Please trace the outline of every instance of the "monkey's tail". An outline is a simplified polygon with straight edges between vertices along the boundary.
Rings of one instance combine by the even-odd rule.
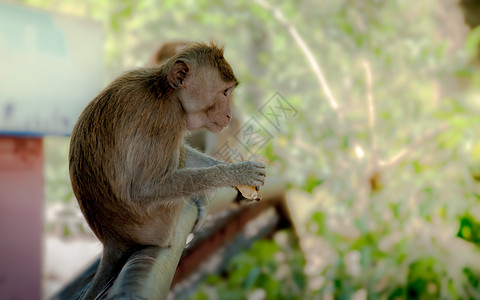
[[[131,255],[133,251],[130,249],[126,250],[122,250],[114,247],[109,247],[108,245],[104,245],[102,256],[97,270],[88,288],[85,293],[81,298],[83,300],[93,300],[102,297],[103,291],[108,289],[113,281],[119,274],[123,266]]]

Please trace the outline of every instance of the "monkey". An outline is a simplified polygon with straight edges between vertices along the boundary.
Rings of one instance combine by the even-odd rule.
[[[200,129],[188,135],[186,142],[193,147],[211,156],[219,158],[217,152],[224,144],[228,139],[229,146],[234,148],[239,146],[236,139],[232,138],[241,128],[240,116],[234,105],[234,101],[231,101],[230,105],[232,110],[232,118],[229,126],[217,134],[211,132],[206,129]],[[175,41],[165,42],[155,49],[146,64],[146,66],[151,67],[159,66],[168,59],[192,43],[192,42],[182,40],[180,41]]]
[[[231,148],[236,149],[240,146],[236,138],[231,138],[241,131],[241,126],[240,117],[237,110],[233,107],[235,102],[231,101],[230,105],[232,109],[232,119],[229,126],[217,134],[211,132],[203,128],[188,135],[186,142],[193,147],[211,156],[225,160],[232,161],[233,157],[222,157],[222,153],[221,149],[228,141],[228,147]],[[176,54],[193,42],[183,40],[175,41],[166,42],[162,44],[154,50],[146,64],[147,67],[159,66],[169,58]],[[195,226],[197,228],[201,227],[202,223],[202,220],[206,219],[206,211],[202,207],[202,198],[195,198],[195,201],[200,201],[199,210],[198,211],[200,215]],[[233,203],[238,204],[242,202],[245,198],[236,186],[237,194]],[[238,160],[238,156],[234,159]]]
[[[160,45],[152,54],[146,64],[146,67],[156,67],[158,66],[176,54],[180,52],[188,46],[192,44],[192,42],[186,41],[170,41],[172,42],[167,42]]]
[[[139,68],[125,73],[113,81],[90,102],[81,114],[72,131],[69,154],[69,169],[71,185],[81,210],[93,232],[104,246],[99,267],[82,299],[94,299],[111,278],[117,275],[131,254],[141,247],[150,246],[168,247],[177,226],[177,222],[187,200],[204,191],[241,185],[263,186],[266,176],[266,164],[259,162],[250,161],[231,163],[223,162],[200,152],[185,144],[184,140],[187,132],[205,128],[217,134],[231,122],[229,100],[238,83],[232,68],[223,56],[224,48],[211,43],[193,43],[156,68]]]

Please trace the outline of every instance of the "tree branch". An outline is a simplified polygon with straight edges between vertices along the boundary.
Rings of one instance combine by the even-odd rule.
[[[385,161],[381,160],[380,163],[380,167],[385,169],[393,166],[397,164],[428,141],[435,137],[439,134],[445,131],[449,128],[449,125],[444,124],[435,129],[427,131],[414,141],[408,145],[403,149],[389,159]]]
[[[312,52],[301,36],[298,32],[296,28],[286,19],[281,11],[264,0],[253,0],[263,7],[272,13],[276,20],[280,22],[284,26],[285,26],[288,32],[303,52],[307,58],[320,85],[321,86],[330,106],[335,112],[339,116],[339,107],[338,103],[332,93],[330,88],[320,67]]]
[[[369,134],[371,150],[374,153],[376,153],[377,147],[375,135],[374,133],[376,124],[376,119],[375,106],[373,94],[373,78],[372,74],[371,67],[368,61],[362,59],[362,64],[365,70],[367,81],[366,91],[366,95],[368,111],[368,118]]]

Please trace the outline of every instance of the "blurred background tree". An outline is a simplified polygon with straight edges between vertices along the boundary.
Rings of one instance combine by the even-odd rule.
[[[478,68],[480,36],[480,0],[435,0],[413,1],[400,0],[324,1],[178,1],[132,0],[110,1],[82,0],[23,0],[28,5],[103,21],[105,35],[104,64],[106,84],[127,69],[144,65],[155,48],[163,42],[173,40],[216,41],[226,46],[226,56],[231,62],[242,84],[237,91],[235,99],[244,116],[261,116],[258,110],[277,91],[298,113],[295,118],[283,121],[279,130],[265,123],[273,138],[261,152],[275,162],[268,172],[282,174],[289,183],[288,200],[295,222],[295,233],[299,238],[298,245],[288,232],[281,232],[271,241],[262,241],[232,261],[224,274],[215,275],[202,285],[195,299],[280,299],[480,299],[480,257],[478,251],[480,236],[480,75]],[[47,168],[47,200],[52,202],[71,199],[66,170],[67,139],[51,139],[46,142]]]

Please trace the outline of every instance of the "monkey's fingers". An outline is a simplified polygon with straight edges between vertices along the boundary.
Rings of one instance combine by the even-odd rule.
[[[266,164],[272,164],[269,160],[255,153],[250,159],[254,164],[256,168],[256,172],[258,176],[257,180],[255,180],[255,186],[236,186],[237,190],[246,198],[252,200],[259,201],[263,198],[259,190],[259,186],[263,186],[266,176]]]
[[[266,168],[255,168],[255,179],[260,181],[264,182],[267,175],[267,173]]]
[[[252,160],[249,162],[253,163],[251,164],[257,168],[262,169],[266,169],[266,164],[264,162],[254,161]]]

